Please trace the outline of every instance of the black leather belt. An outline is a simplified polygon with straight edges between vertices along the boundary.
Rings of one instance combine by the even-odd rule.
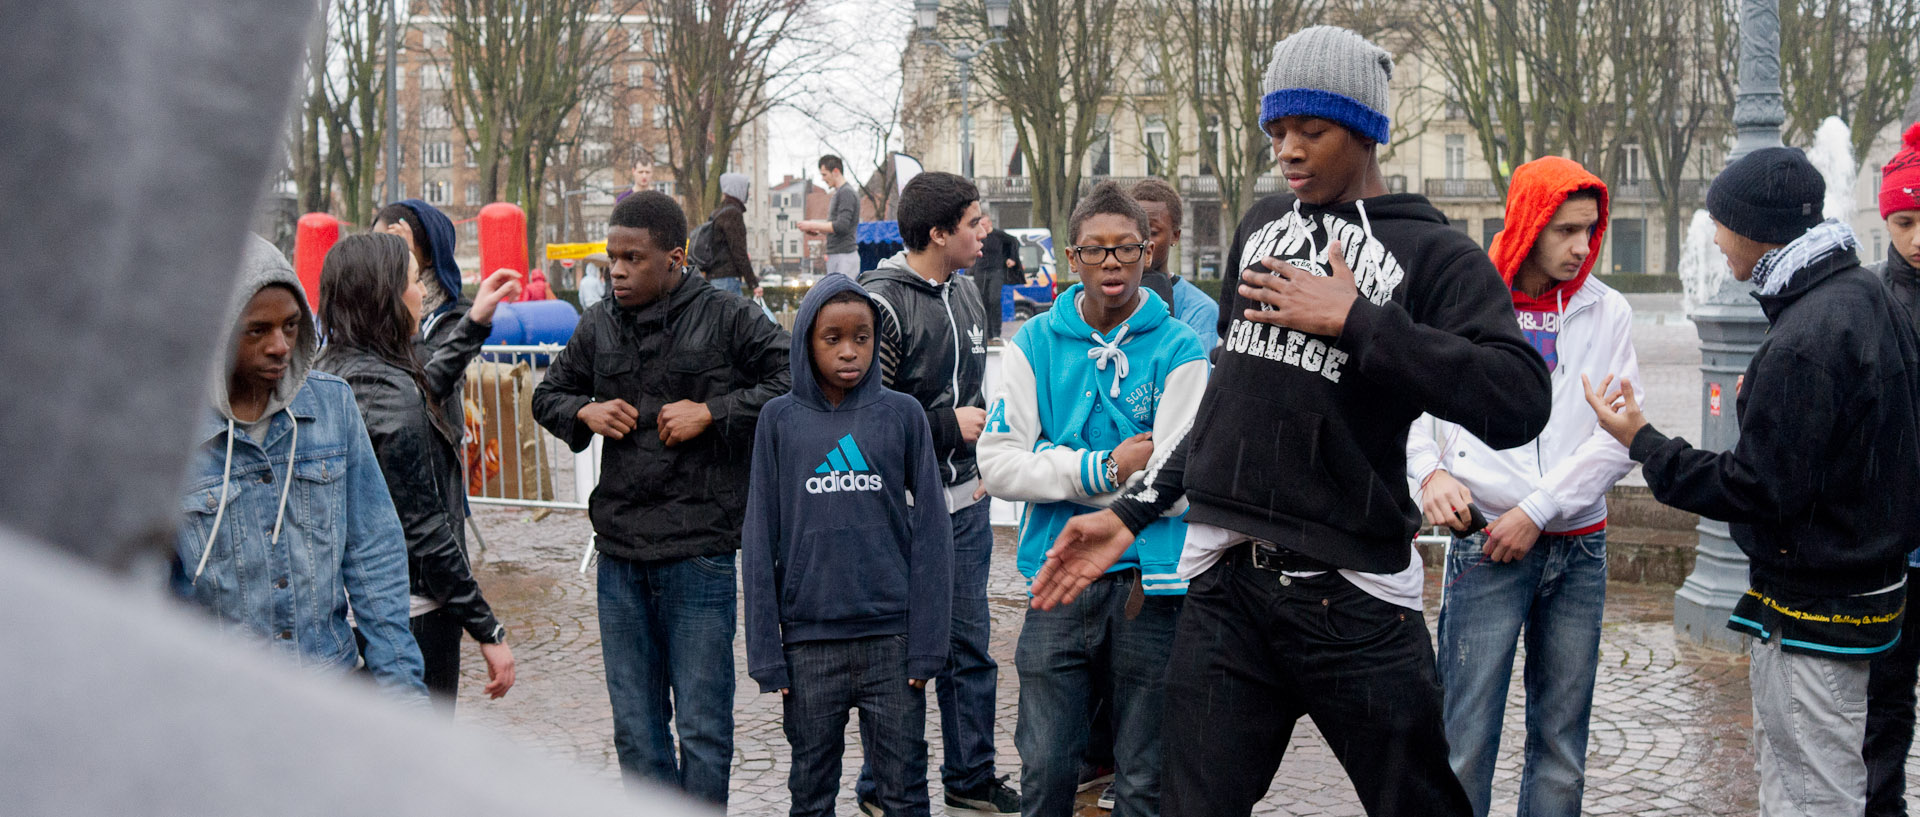
[[[1245,550],[1247,563],[1256,569],[1277,572],[1321,572],[1337,570],[1334,566],[1291,549],[1261,540],[1251,540],[1241,547]]]

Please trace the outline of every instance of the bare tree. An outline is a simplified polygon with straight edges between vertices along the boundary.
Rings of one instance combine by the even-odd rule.
[[[650,57],[664,72],[663,98],[670,111],[666,134],[670,167],[678,183],[682,201],[690,213],[704,213],[719,201],[719,176],[727,171],[731,153],[750,125],[797,92],[831,56],[829,44],[815,40],[819,33],[814,14],[815,0],[659,0],[648,7],[653,24],[664,32],[666,48]]]
[[[296,183],[298,207],[303,212],[325,212],[331,208],[330,176],[325,158],[327,98],[325,91],[325,76],[329,41],[328,28],[324,25],[330,0],[319,0],[322,24],[313,26],[308,41],[308,56],[303,83],[306,90],[289,132],[290,174]]]
[[[447,102],[463,130],[478,167],[483,199],[515,201],[528,213],[528,244],[537,246],[547,172],[556,150],[574,139],[575,115],[583,100],[610,83],[605,75],[614,59],[628,48],[628,33],[618,22],[638,0],[439,0],[448,41],[447,55],[452,93]]]
[[[1020,152],[1030,171],[1035,221],[1050,228],[1055,236],[1063,238],[1083,175],[1082,162],[1102,135],[1097,125],[1115,109],[1115,78],[1126,56],[1118,22],[1127,13],[1119,0],[1012,0],[1006,40],[989,48],[976,62],[983,79],[980,95],[999,105],[1013,121]],[[973,0],[953,6],[949,18],[952,29],[976,37],[988,30],[985,4]]]
[[[1623,35],[1636,46],[1617,53],[1613,65],[1628,106],[1621,130],[1637,142],[1645,159],[1645,171],[1659,199],[1665,229],[1664,258],[1678,259],[1684,228],[1681,220],[1703,197],[1698,181],[1687,181],[1689,166],[1704,147],[1719,144],[1732,128],[1728,113],[1732,102],[1729,65],[1734,63],[1738,24],[1734,4],[1709,0],[1621,0]]]
[[[338,217],[350,224],[367,224],[376,210],[375,189],[381,166],[381,147],[386,133],[383,41],[380,35],[387,23],[387,0],[332,0],[328,17],[329,45],[320,84],[325,123],[326,161],[330,176],[338,192]]]
[[[1781,0],[1781,53],[1797,56],[1782,62],[1783,101],[1787,111],[1786,137],[1790,143],[1805,143],[1826,116],[1838,115],[1852,127],[1854,156],[1864,157],[1883,128],[1899,119],[1916,75],[1920,75],[1920,0]]]

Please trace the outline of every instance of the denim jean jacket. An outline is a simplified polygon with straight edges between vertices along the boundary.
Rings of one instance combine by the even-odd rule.
[[[351,669],[361,660],[348,619],[349,600],[355,622],[367,641],[365,665],[380,685],[424,694],[422,657],[409,629],[408,574],[405,537],[352,393],[344,380],[312,372],[286,409],[274,416],[260,444],[212,409],[196,435],[199,447],[191,459],[182,506],[183,524],[176,541],[174,590],[212,613],[225,629],[249,633],[293,651],[304,664]],[[219,510],[223,489],[228,497],[224,513]]]

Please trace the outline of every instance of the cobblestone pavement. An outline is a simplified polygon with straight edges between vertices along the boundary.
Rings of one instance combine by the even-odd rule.
[[[1671,591],[1639,585],[1614,583],[1610,590],[1590,742],[1586,812],[1597,815],[1737,815],[1756,811],[1745,658],[1678,645],[1671,634]],[[517,685],[506,699],[489,703],[479,694],[485,671],[474,644],[469,640],[458,716],[614,781],[617,775],[597,631],[592,576],[577,572],[589,528],[583,513],[557,512],[538,520],[524,509],[479,508],[478,520],[489,548],[476,556],[485,593],[509,628],[518,664]],[[736,747],[731,814],[780,815],[786,812],[787,745],[779,729],[779,704],[774,696],[757,694],[737,641]],[[1277,780],[1256,813],[1279,815],[1362,815],[1345,775],[1310,722],[1300,723]],[[1000,774],[1018,773],[1012,738],[1018,687],[1011,660],[1024,606],[1023,584],[1013,569],[1011,532],[1001,531],[989,589],[994,622],[992,652],[1001,663],[998,730]],[[1495,784],[1494,814],[1513,813],[1523,733],[1517,672]],[[846,785],[838,814],[856,815],[850,792],[861,749],[850,735],[843,775]],[[929,698],[928,735],[937,771],[939,720]],[[1430,574],[1428,601],[1430,625],[1438,603],[1437,585]],[[941,794],[936,770],[931,791],[938,814]],[[1909,760],[1909,779],[1920,779],[1920,763]]]

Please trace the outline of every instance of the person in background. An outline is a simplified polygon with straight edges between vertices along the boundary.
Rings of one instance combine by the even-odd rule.
[[[1912,613],[1920,600],[1920,548],[1907,556],[1907,611],[1898,645],[1871,660],[1865,750],[1868,772],[1867,817],[1904,817],[1907,813],[1905,801],[1906,765],[1915,730],[1916,676],[1920,676],[1920,616]],[[1906,130],[1901,148],[1883,168],[1878,204],[1892,242],[1877,274],[1920,331],[1920,123]]]
[[[1169,184],[1157,178],[1149,178],[1135,184],[1129,193],[1147,213],[1152,227],[1153,254],[1142,283],[1162,296],[1176,318],[1196,332],[1204,348],[1210,352],[1218,343],[1219,304],[1205,292],[1167,267],[1171,249],[1182,240],[1182,202],[1177,191]]]
[[[1019,257],[1019,241],[1005,231],[996,227],[991,217],[983,214],[982,227],[988,231],[982,243],[982,256],[973,266],[971,275],[978,289],[985,312],[988,345],[1001,344],[1001,324],[1003,317],[1003,287],[1010,282],[1024,284],[1023,270]]]
[[[1438,659],[1450,761],[1479,817],[1487,816],[1517,643],[1525,638],[1526,734],[1520,792],[1522,814],[1577,814],[1581,808],[1588,735],[1606,591],[1606,492],[1633,468],[1625,448],[1598,426],[1577,378],[1601,379],[1611,372],[1637,380],[1640,374],[1631,336],[1632,309],[1624,297],[1591,275],[1607,227],[1608,193],[1604,183],[1573,160],[1550,156],[1520,165],[1510,179],[1503,231],[1496,237],[1489,255],[1511,288],[1512,305],[1523,333],[1547,362],[1553,385],[1553,411],[1545,432],[1528,444],[1500,451],[1460,425],[1422,416],[1407,434],[1408,475],[1419,482],[1425,523],[1451,527],[1438,629]],[[1492,521],[1485,531],[1465,535],[1473,507]]]
[[[652,189],[653,175],[653,162],[649,154],[643,150],[636,150],[635,154],[636,158],[630,169],[631,187],[615,195],[616,204],[631,195]]]
[[[580,309],[584,312],[587,308],[605,298],[607,293],[606,271],[611,265],[611,261],[604,252],[590,254],[581,260],[578,274],[579,282],[576,291]]]
[[[430,361],[419,360],[413,340],[423,308],[421,284],[404,241],[379,233],[345,237],[329,251],[321,273],[321,321],[326,345],[314,368],[342,378],[351,387],[407,539],[410,597],[410,627],[424,660],[424,681],[437,707],[451,716],[457,694],[462,630],[476,639],[489,672],[486,693],[497,700],[513,685],[515,663],[502,626],[493,615],[473,575],[465,543],[466,491],[460,452],[464,430],[451,425],[433,394],[445,390],[429,384],[456,376],[477,355],[488,334],[495,308],[518,290],[518,273],[503,269],[485,279],[472,306]]]
[[[852,277],[861,274],[856,231],[859,218],[859,196],[853,185],[845,179],[843,161],[837,156],[829,154],[821,157],[818,164],[822,181],[832,193],[828,220],[804,220],[796,223],[796,227],[808,235],[826,238],[823,249],[825,256],[825,270],[827,274],[840,273]]]
[[[419,199],[407,199],[384,207],[375,217],[373,231],[397,236],[405,240],[410,248],[417,268],[416,275],[422,287],[422,314],[418,322],[419,330],[413,339],[419,360],[433,360],[439,346],[450,341],[462,319],[472,307],[472,301],[464,296],[462,285],[463,274],[455,258],[457,236],[451,220],[440,210]],[[445,389],[432,395],[453,429],[464,429],[465,411],[461,398],[464,385],[463,368],[447,380],[435,379],[434,386]]]
[[[701,272],[717,289],[737,295],[761,297],[762,290],[753,271],[748,251],[744,213],[750,189],[750,178],[744,173],[723,173],[718,181],[723,199],[710,215],[714,257],[711,267]]]
[[[684,267],[688,227],[682,208],[667,195],[649,190],[620,201],[610,216],[608,235],[612,297],[589,309],[531,397],[536,421],[579,453],[597,436],[603,439],[600,479],[588,503],[598,564],[597,609],[618,762],[628,779],[649,779],[725,808],[733,749],[735,570],[756,421],[764,404],[789,390],[788,335],[751,302],[724,294]]]
[[[210,380],[210,406],[186,474],[182,526],[175,540],[172,585],[178,595],[211,614],[223,629],[245,633],[293,654],[300,662],[346,672],[361,664],[381,687],[424,701],[421,654],[408,627],[408,575],[406,538],[350,388],[342,379],[310,369],[319,346],[307,298],[290,264],[270,243],[250,234],[230,310],[229,339],[221,369]],[[365,646],[358,650],[348,618],[348,597]]]
[[[1707,452],[1659,432],[1641,413],[1631,381],[1612,377],[1586,384],[1586,396],[1603,426],[1639,464],[1656,501],[1729,524],[1731,537],[1749,559],[1749,589],[1736,602],[1727,627],[1749,637],[1751,686],[1761,814],[1826,815],[1863,814],[1869,783],[1865,746],[1871,659],[1900,643],[1910,554],[1920,543],[1920,507],[1911,489],[1920,483],[1920,345],[1911,316],[1857,259],[1854,234],[1841,220],[1821,220],[1826,183],[1799,149],[1780,147],[1753,151],[1724,169],[1710,185],[1705,202],[1735,280],[1751,281],[1770,327],[1736,386],[1737,438],[1729,451]]]
[[[880,806],[891,816],[928,816],[925,684],[944,668],[949,647],[952,547],[940,476],[924,411],[914,399],[883,387],[874,364],[877,307],[852,278],[832,274],[811,289],[800,304],[790,361],[793,391],[767,404],[756,433],[742,552],[749,673],[764,691],[782,695],[784,731],[793,753],[789,782],[792,817],[831,817],[839,785],[848,710],[858,707]]]

